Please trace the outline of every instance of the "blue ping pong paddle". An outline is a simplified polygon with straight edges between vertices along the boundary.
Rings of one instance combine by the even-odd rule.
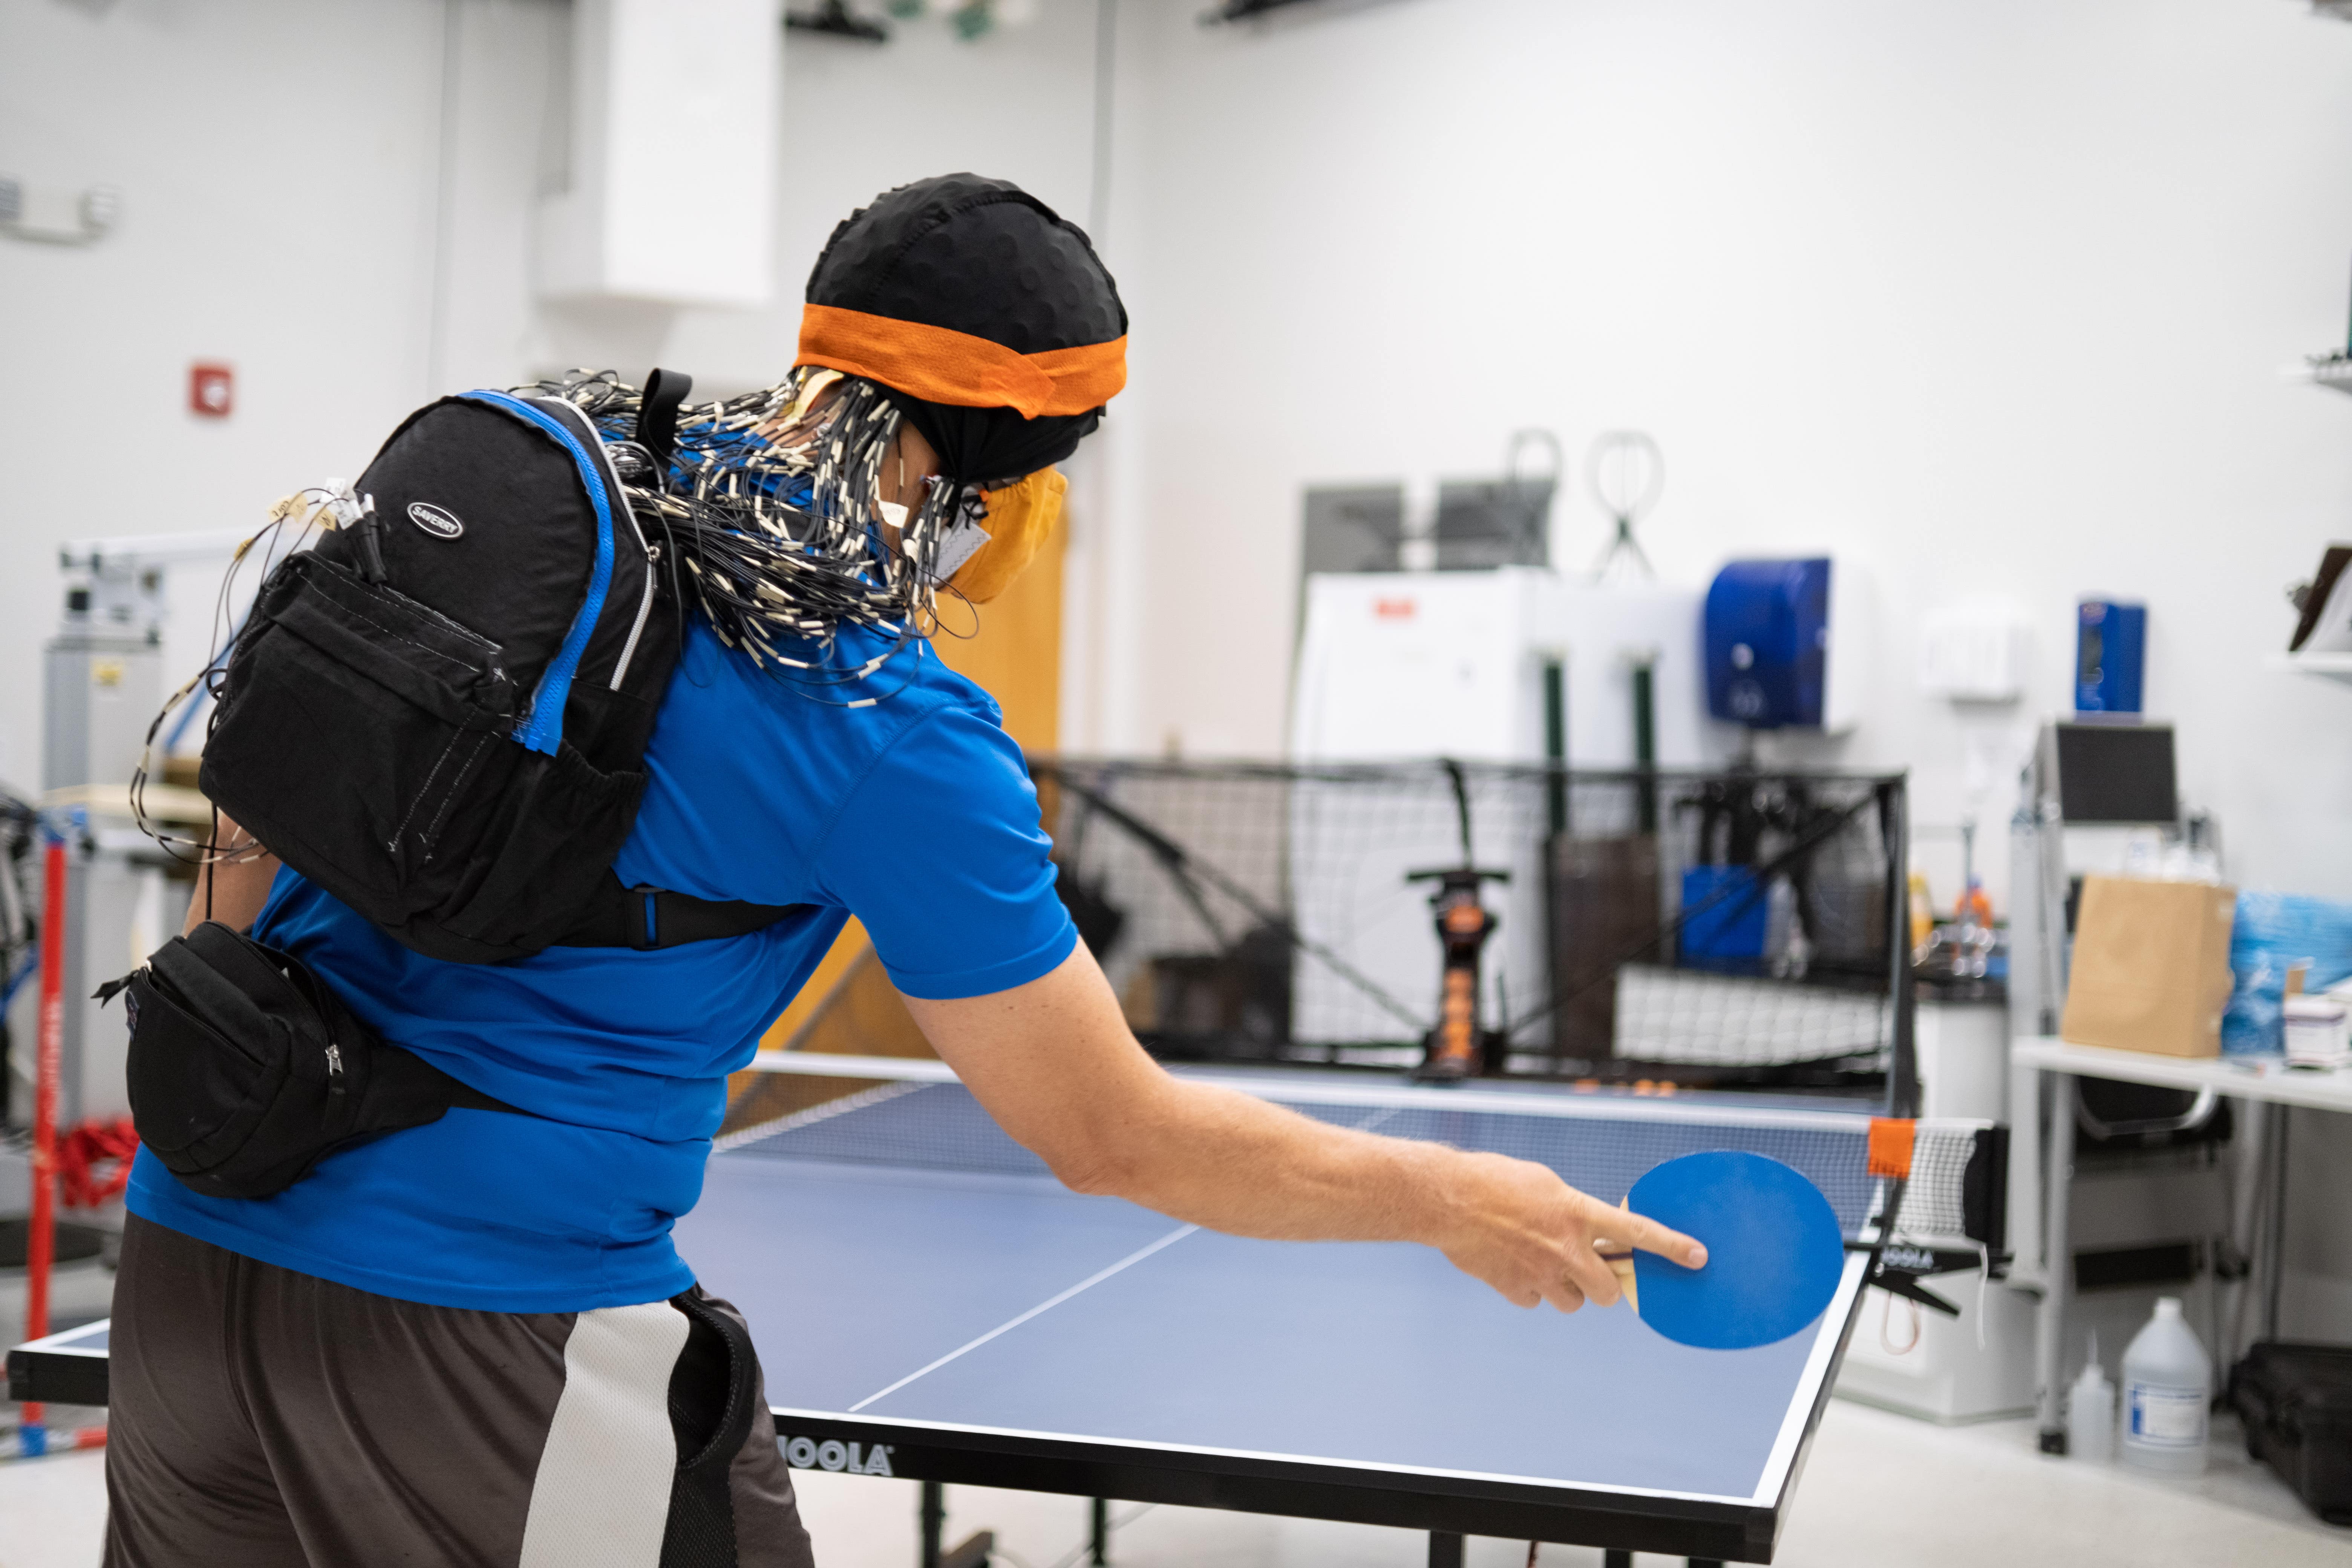
[[[1693,1270],[1649,1251],[1633,1253],[1629,1272],[1622,1259],[1613,1259],[1628,1299],[1644,1322],[1668,1340],[1702,1349],[1738,1350],[1768,1344],[1795,1334],[1820,1316],[1834,1296],[1846,1264],[1843,1237],[1834,1211],[1814,1184],[1785,1163],[1754,1153],[1723,1151],[1688,1154],[1659,1163],[1634,1184],[1626,1202],[1631,1210],[1697,1239],[1708,1248],[1706,1266]]]

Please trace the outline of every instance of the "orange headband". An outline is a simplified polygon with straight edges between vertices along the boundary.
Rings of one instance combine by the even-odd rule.
[[[834,307],[805,305],[797,363],[835,369],[931,402],[973,407],[1008,406],[1028,418],[1081,415],[1104,405],[1126,384],[1125,337],[1100,343],[1023,355],[991,340],[947,329]]]

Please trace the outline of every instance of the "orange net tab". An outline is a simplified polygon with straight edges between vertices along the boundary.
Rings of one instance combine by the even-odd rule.
[[[1911,1174],[1916,1125],[1916,1121],[1908,1119],[1873,1118],[1868,1134],[1867,1172],[1874,1176],[1904,1179]]]

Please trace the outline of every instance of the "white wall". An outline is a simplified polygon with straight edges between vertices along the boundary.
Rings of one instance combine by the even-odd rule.
[[[2074,597],[2086,589],[2144,596],[2152,608],[2151,710],[2179,720],[2184,792],[2221,815],[2234,870],[2252,884],[2352,895],[2352,692],[2263,670],[2292,628],[2280,589],[2311,566],[2352,500],[2352,398],[2278,381],[2278,366],[2343,339],[2352,226],[2352,31],[2280,0],[2001,0],[1960,7],[1862,0],[1400,0],[1256,30],[1199,28],[1185,5],[1128,7],[1149,70],[1140,142],[1120,167],[1140,211],[1123,237],[1137,318],[1134,372],[1150,399],[1137,457],[1150,595],[1132,606],[1154,657],[1111,743],[1271,754],[1280,748],[1300,486],[1318,480],[1495,472],[1511,428],[1549,426],[1577,457],[1602,428],[1646,427],[1664,443],[1668,483],[1643,540],[1665,575],[1701,584],[1727,555],[1832,545],[1876,562],[1885,637],[1870,721],[1836,760],[1913,767],[1922,823],[1958,823],[1967,752],[2006,754],[2011,736],[2066,700]],[[1963,715],[1915,695],[1913,623],[1922,608],[1980,592],[2012,595],[2040,633],[2032,700]],[[1559,558],[1582,565],[1604,542],[1603,520],[1576,486],[1559,507]],[[2005,819],[2006,783],[1983,807]]]
[[[0,240],[0,778],[21,790],[38,784],[39,647],[54,629],[61,598],[54,547],[65,537],[256,525],[271,500],[331,471],[354,472],[389,422],[423,392],[422,316],[428,303],[436,6],[394,0],[322,0],[300,5],[128,3],[108,9],[39,0],[9,0],[0,7],[0,171],[47,184],[114,184],[123,191],[121,225],[103,244],[78,249]],[[194,359],[227,359],[237,368],[239,408],[227,421],[186,413],[186,367]]]
[[[2254,0],[1923,7],[1817,0],[1755,8],[1721,0],[1391,0],[1257,28],[1201,28],[1192,5],[1124,0],[1110,256],[1137,318],[1133,382],[1091,460],[1108,516],[1079,518],[1072,744],[1272,754],[1281,743],[1300,486],[1323,479],[1491,471],[1511,427],[1549,425],[1578,453],[1598,429],[1634,424],[1664,441],[1669,484],[1645,542],[1668,575],[1700,582],[1726,554],[1836,544],[1877,563],[1885,637],[1873,718],[1838,760],[1915,766],[1922,821],[1953,823],[1967,806],[1963,767],[2063,701],[2073,596],[2095,587],[2148,598],[2151,708],[2180,721],[2186,792],[2220,813],[2243,881],[2325,892],[2352,890],[2352,832],[2335,805],[2352,769],[2352,692],[2264,670],[2289,620],[2278,590],[2306,569],[2352,495],[2352,398],[2279,381],[2277,367],[2343,333],[2352,28]],[[564,4],[544,0],[0,0],[0,173],[123,188],[121,231],[87,250],[0,240],[0,659],[26,671],[55,616],[54,542],[74,533],[239,525],[293,484],[354,468],[397,416],[431,393],[581,363],[677,363],[722,391],[766,382],[792,357],[801,278],[835,221],[885,185],[954,165],[1011,175],[1075,216],[1089,208],[1095,0],[1052,0],[1036,26],[970,46],[919,26],[879,50],[802,36],[789,47],[776,304],[758,312],[541,307],[529,288],[531,206],[565,177]],[[1963,715],[1913,693],[1911,623],[1922,606],[1989,591],[2023,603],[2041,634],[2034,700]],[[0,779],[34,776],[37,689],[0,686]],[[241,408],[223,423],[184,411],[184,367],[198,356],[237,364]],[[1558,510],[1561,560],[1593,554],[1603,522],[1572,486]],[[447,200],[440,197],[443,26],[457,21]]]
[[[47,184],[114,184],[123,194],[121,228],[97,246],[68,249],[0,238],[0,661],[20,676],[0,686],[0,781],[26,789],[38,779],[39,651],[58,614],[55,544],[68,536],[257,526],[270,500],[330,474],[355,475],[402,414],[435,395],[590,363],[638,374],[656,362],[689,369],[706,389],[737,392],[771,382],[793,363],[803,279],[833,225],[881,190],[922,175],[964,167],[1010,177],[1083,219],[1092,171],[1093,0],[1047,0],[1035,26],[963,45],[940,26],[908,27],[886,50],[798,34],[787,44],[775,304],[761,311],[541,305],[530,287],[533,207],[567,175],[569,5],[541,0],[0,0],[0,172]],[[223,358],[237,368],[239,407],[226,421],[185,412],[187,364]],[[455,24],[445,149],[445,26]]]

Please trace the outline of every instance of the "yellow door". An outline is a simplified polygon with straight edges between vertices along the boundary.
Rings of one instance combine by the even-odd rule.
[[[1005,731],[1027,752],[1051,752],[1057,736],[1066,521],[1058,521],[1024,572],[991,604],[975,607],[950,600],[941,605],[942,628],[930,646],[953,668],[987,690],[1002,709]],[[764,1036],[761,1047],[832,1054],[933,1057],[877,961],[861,925],[852,920],[795,1000]],[[745,1071],[733,1077],[728,1121],[730,1130],[775,1119],[861,1086],[852,1082]]]

